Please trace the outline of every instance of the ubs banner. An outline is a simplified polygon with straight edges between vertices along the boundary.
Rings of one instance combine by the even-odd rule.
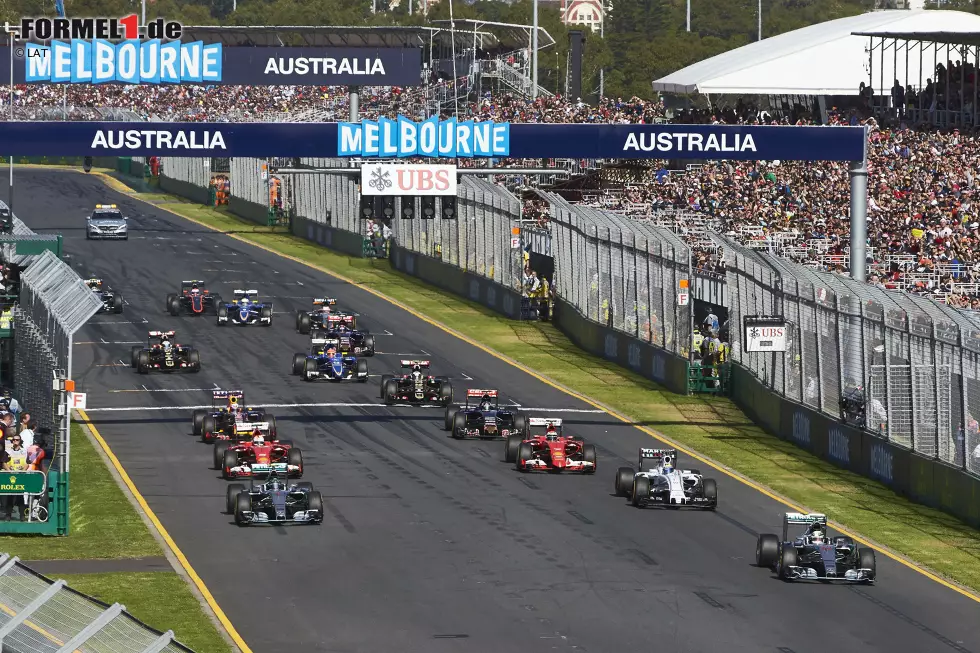
[[[223,47],[217,44],[148,41],[131,46],[133,42],[90,41],[52,42],[50,46],[27,44],[14,46],[14,83],[87,83],[261,85],[416,86],[421,83],[422,51],[418,48]],[[0,84],[10,84],[10,47],[2,47],[0,51]]]

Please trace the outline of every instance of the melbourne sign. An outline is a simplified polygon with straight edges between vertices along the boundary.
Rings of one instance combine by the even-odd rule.
[[[459,121],[455,119],[441,120],[435,117],[422,122],[415,122],[399,116],[397,121],[383,118],[377,121],[365,120],[360,123],[338,123],[337,155],[341,157],[414,157],[439,158],[506,157],[510,155],[510,125],[490,122]]]
[[[32,471],[30,472],[16,472],[0,475],[0,495],[5,494],[39,494],[44,491],[45,475],[43,472]]]
[[[369,196],[384,195],[389,196],[455,196],[457,192],[456,165],[396,164],[366,163],[361,165],[361,194]]]

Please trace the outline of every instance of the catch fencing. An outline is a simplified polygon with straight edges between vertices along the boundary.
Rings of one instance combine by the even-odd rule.
[[[435,216],[431,219],[421,219],[420,199],[415,200],[414,214],[420,218],[408,220],[395,218],[392,222],[393,236],[398,245],[404,249],[434,258],[468,272],[481,276],[511,289],[520,289],[522,284],[522,269],[521,248],[512,246],[513,229],[520,226],[521,202],[505,189],[485,180],[464,176],[458,188],[456,219],[442,219],[442,198],[436,198]],[[400,215],[400,198],[396,203],[396,214]]]
[[[980,322],[975,317],[920,295],[887,290],[760,253],[721,236],[713,237],[722,250],[726,267],[731,325],[742,325],[746,315],[782,315],[791,326],[786,353],[744,353],[741,333],[732,331],[732,359],[752,371],[768,387],[776,393],[834,417],[861,426],[895,444],[976,474],[980,473],[980,448]]]
[[[56,374],[61,378],[72,378],[72,347],[74,334],[102,308],[102,302],[85,284],[73,269],[49,250],[33,258],[20,277],[20,300],[14,311],[14,341],[15,345],[14,384],[20,400],[33,412],[40,426],[54,429],[62,426],[52,384]]]
[[[125,606],[118,604],[108,605],[71,589],[64,580],[53,581],[22,564],[17,557],[0,554],[0,650],[7,653],[194,653],[175,639],[173,631],[162,633],[151,628],[126,612]]]
[[[573,205],[553,193],[541,193],[551,206],[552,243],[555,259],[555,290],[557,295],[573,306],[588,319],[685,357],[689,355],[692,338],[692,307],[690,302],[683,306],[678,303],[679,280],[691,277],[691,248],[670,230],[583,205]]]
[[[285,182],[289,183],[288,201],[295,214],[316,223],[327,224],[338,229],[366,236],[367,222],[358,218],[359,192],[355,175],[306,175],[286,177]],[[343,168],[352,167],[350,160],[335,158],[301,158],[297,165],[301,168]]]
[[[161,165],[167,177],[179,181],[191,184],[197,187],[208,188],[210,184],[212,174],[210,158],[176,158],[166,157],[161,159]],[[133,157],[134,163],[138,161],[141,166],[146,163],[146,159],[142,157]]]

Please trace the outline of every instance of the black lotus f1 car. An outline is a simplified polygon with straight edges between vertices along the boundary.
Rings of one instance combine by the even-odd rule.
[[[782,541],[776,534],[760,534],[757,541],[756,556],[756,566],[773,569],[779,578],[785,581],[802,580],[872,584],[876,579],[876,562],[874,549],[858,548],[852,538],[844,536],[829,537],[827,531],[827,516],[822,514],[785,513],[783,520]],[[789,541],[788,528],[790,524],[805,525],[806,529],[801,536]]]
[[[151,371],[172,372],[199,372],[201,368],[200,356],[198,350],[186,345],[181,345],[175,342],[175,331],[149,331],[148,336],[148,345],[144,347],[133,347],[131,354],[131,361],[132,367],[136,368],[139,374],[147,374]]]
[[[266,482],[257,485],[253,482],[249,487],[233,483],[228,486],[226,496],[226,511],[234,516],[236,524],[240,526],[260,524],[321,524],[323,519],[323,502],[321,493],[313,489],[313,484],[306,482],[292,483],[272,472]]]
[[[450,431],[453,437],[459,439],[492,439],[507,438],[512,435],[525,434],[527,430],[527,417],[514,409],[500,408],[498,390],[468,389],[466,403],[461,407],[451,405],[447,406],[445,416],[445,430]]]
[[[409,374],[397,375],[382,374],[380,394],[386,405],[405,403],[417,405],[434,404],[446,406],[451,405],[453,398],[453,389],[448,377],[427,376],[421,371],[430,368],[430,361],[414,360],[400,360],[401,367],[412,370]]]
[[[106,312],[118,314],[123,313],[124,300],[121,294],[104,285],[102,279],[97,278],[85,279],[85,283],[99,298],[103,304],[101,312]]]

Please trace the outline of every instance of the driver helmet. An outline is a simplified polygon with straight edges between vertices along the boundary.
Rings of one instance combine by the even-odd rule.
[[[412,376],[415,381],[421,380],[422,376],[421,368],[418,366],[414,366],[416,367],[413,367]]]
[[[664,456],[662,466],[664,474],[669,474],[674,471],[673,462],[670,456]]]
[[[549,423],[547,428],[546,435],[547,440],[552,441],[557,440],[559,436],[556,427],[552,424]]]
[[[161,344],[162,344],[163,349],[168,350],[172,347],[172,343],[167,339],[163,339]]]
[[[253,432],[252,443],[255,446],[260,446],[264,444],[265,440],[263,435],[259,429],[257,429]]]
[[[823,530],[822,525],[816,524],[811,528],[809,536],[811,543],[815,545],[819,545],[826,542],[826,535]]]
[[[337,352],[336,348],[331,346],[331,347],[327,349],[326,353],[328,357],[333,357],[335,356]]]
[[[490,410],[492,407],[492,402],[490,396],[485,394],[482,398],[480,406],[482,410]]]
[[[239,302],[242,306],[246,306],[250,303],[248,302],[250,301],[248,297],[242,297],[239,301]]]

